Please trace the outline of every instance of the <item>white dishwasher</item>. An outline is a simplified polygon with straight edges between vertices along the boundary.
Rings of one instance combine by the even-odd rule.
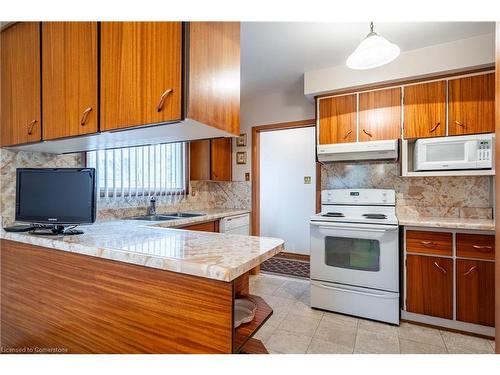
[[[249,222],[250,222],[249,218],[249,214],[242,214],[233,216],[225,217],[220,220],[220,232],[223,233],[236,234],[249,235],[249,229],[250,227]]]

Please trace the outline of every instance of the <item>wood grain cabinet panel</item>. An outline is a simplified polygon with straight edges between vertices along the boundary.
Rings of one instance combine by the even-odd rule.
[[[384,140],[399,139],[401,135],[401,88],[397,88],[387,89],[365,92],[359,94],[359,126],[358,133],[359,141],[367,141]]]
[[[215,221],[211,221],[202,223],[183,226],[177,227],[180,229],[195,231],[212,232],[219,232],[219,221],[217,220]]]
[[[189,22],[189,101],[187,117],[200,122],[236,135],[240,133],[240,22]]]
[[[465,322],[489,326],[494,326],[495,322],[495,279],[494,270],[495,266],[494,262],[466,260],[458,259],[456,265],[457,310],[457,320]]]
[[[404,87],[404,137],[408,139],[441,136],[446,136],[446,81],[439,81],[413,85]]]
[[[40,97],[41,93],[40,60],[40,22],[19,22],[1,31],[1,44],[0,70],[1,81],[0,108],[1,146],[15,145],[41,141],[41,114]]]
[[[181,106],[182,26],[180,22],[102,22],[101,27],[101,130],[108,130],[181,120]]]
[[[218,138],[218,139],[195,141],[190,143],[190,180],[232,181],[232,138]]]
[[[356,141],[356,119],[357,103],[356,94],[319,99],[319,144],[347,143]]]
[[[453,260],[448,258],[426,256],[420,255],[407,255],[406,304],[407,311],[415,313],[433,316],[448,319],[453,319]]]
[[[452,256],[452,233],[443,232],[419,231],[409,230],[406,233],[406,252]]]
[[[193,141],[189,143],[190,157],[189,156],[190,168],[189,172],[190,174],[190,180],[211,180],[211,169],[210,165],[211,151],[211,144],[210,140],[201,140],[199,141]]]
[[[462,233],[457,233],[456,237],[457,255],[459,257],[474,258],[478,259],[493,260],[495,259],[495,235],[470,234]]]
[[[43,136],[44,140],[94,133],[98,131],[98,115],[97,36],[97,22],[42,22],[42,78]]]
[[[451,80],[449,82],[449,118],[448,123],[449,135],[456,135],[482,133],[490,133],[495,131],[495,122],[494,118],[495,112],[494,106],[495,100],[495,77],[494,73],[486,74]]]

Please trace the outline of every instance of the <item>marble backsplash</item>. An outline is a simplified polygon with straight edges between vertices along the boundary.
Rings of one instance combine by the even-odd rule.
[[[400,177],[399,164],[394,162],[339,162],[322,165],[322,189],[355,188],[371,188],[392,189],[396,190],[396,201],[398,213],[414,214],[419,216],[448,217],[493,218],[493,192],[492,177],[486,176],[429,177]]]

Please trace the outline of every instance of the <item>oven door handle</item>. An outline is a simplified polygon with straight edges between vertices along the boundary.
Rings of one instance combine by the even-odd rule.
[[[379,293],[373,292],[366,292],[353,289],[349,288],[344,288],[336,286],[328,286],[324,284],[317,282],[312,282],[313,285],[326,289],[342,292],[346,292],[361,295],[369,296],[379,298],[384,298],[389,299],[394,298],[394,296],[390,294],[383,292]]]
[[[357,227],[352,226],[352,224],[337,223],[333,224],[327,224],[324,222],[317,222],[311,221],[310,223],[317,226],[321,229],[333,229],[348,230],[360,232],[378,232],[395,231],[399,229],[397,225],[392,226],[386,225],[379,225],[373,226],[375,225],[369,226],[365,225]]]

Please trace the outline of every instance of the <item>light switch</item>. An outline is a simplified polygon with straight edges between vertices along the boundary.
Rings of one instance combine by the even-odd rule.
[[[245,181],[250,181],[250,174],[251,173],[247,172],[245,174]]]

